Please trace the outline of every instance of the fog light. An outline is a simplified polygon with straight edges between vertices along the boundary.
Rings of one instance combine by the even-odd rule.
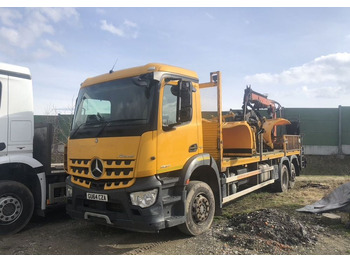
[[[66,185],[66,197],[72,197],[73,189],[70,185]]]
[[[156,202],[158,191],[158,189],[154,189],[149,191],[145,191],[135,192],[130,194],[130,198],[132,203],[132,205],[140,206],[141,208],[145,208],[151,206]]]

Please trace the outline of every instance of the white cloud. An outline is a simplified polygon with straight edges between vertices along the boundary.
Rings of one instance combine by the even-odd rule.
[[[18,20],[19,20],[23,17],[22,16],[18,11],[10,9],[0,8],[0,21],[6,26],[13,26],[15,21]]]
[[[107,23],[107,21],[105,20],[101,20],[101,29],[103,30],[119,36],[122,37],[124,36],[124,31],[119,28],[118,28],[111,24]]]
[[[303,86],[301,89],[303,94],[307,97],[323,98],[328,99],[335,99],[339,97],[339,95],[347,93],[346,89],[344,87],[338,86],[327,86],[313,87]]]
[[[1,27],[0,30],[0,39],[2,38],[6,38],[8,42],[12,44],[13,45],[17,46],[20,38],[18,31],[15,30],[10,28],[5,27]]]
[[[122,25],[116,26],[111,23],[109,23],[105,20],[101,20],[101,30],[103,30],[123,38],[132,38],[136,39],[138,36],[138,26],[137,24],[133,22],[128,20],[123,20],[125,21],[121,24]]]
[[[132,27],[137,28],[137,24],[128,20],[125,20],[123,24],[127,27]]]
[[[43,8],[42,7],[41,12],[46,15],[46,17],[53,21],[53,22],[57,23],[63,20],[68,19],[78,20],[79,19],[79,15],[77,11],[73,8]]]
[[[287,88],[299,88],[303,94],[310,97],[337,98],[345,94],[350,94],[350,53],[336,53],[319,57],[310,62],[304,64],[300,66],[294,67],[276,74],[268,73],[262,73],[244,77],[247,83],[254,83],[275,86],[279,86],[280,89]]]
[[[61,44],[57,42],[53,42],[49,40],[45,40],[44,43],[45,46],[49,48],[49,49],[54,51],[60,54],[64,54],[65,53],[65,49],[64,48],[62,44],[61,46]]]
[[[36,50],[35,50],[32,55],[32,57],[36,60],[41,60],[47,58],[51,56],[51,53],[47,50],[40,48]]]
[[[1,50],[8,51],[22,49],[28,53],[29,49],[40,44],[45,36],[55,34],[55,28],[58,23],[70,21],[75,21],[79,19],[79,15],[74,8],[33,8],[23,9],[20,13],[17,9],[7,8],[0,8],[0,34]],[[40,58],[48,57],[50,52],[54,51],[62,54],[64,52],[64,48],[61,44],[52,42],[45,40],[43,45],[35,50],[31,51],[35,57],[42,57]]]

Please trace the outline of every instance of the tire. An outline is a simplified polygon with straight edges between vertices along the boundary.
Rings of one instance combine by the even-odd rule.
[[[185,212],[186,222],[178,227],[182,232],[188,235],[193,236],[199,235],[210,229],[211,225],[213,221],[215,210],[215,202],[214,195],[210,187],[206,183],[198,181],[191,181],[187,186],[187,194],[185,206]]]
[[[296,171],[295,166],[292,162],[291,166],[291,170],[289,178],[288,187],[290,189],[292,189],[294,187],[296,178]]]
[[[24,185],[20,183],[13,181],[0,181],[0,235],[12,234],[16,233],[25,227],[31,218],[33,214],[34,206],[34,201],[33,196],[30,190]]]
[[[278,180],[275,181],[274,187],[277,192],[286,192],[288,191],[289,183],[289,174],[287,166],[284,164],[283,163],[281,170],[281,174]]]

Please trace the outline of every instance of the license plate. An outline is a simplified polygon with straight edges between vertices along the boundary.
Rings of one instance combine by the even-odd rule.
[[[87,197],[88,200],[92,200],[99,201],[107,202],[108,200],[108,195],[106,194],[101,194],[91,193],[87,193],[86,197]]]

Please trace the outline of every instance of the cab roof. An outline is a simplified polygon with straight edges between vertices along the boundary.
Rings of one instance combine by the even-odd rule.
[[[11,73],[16,73],[30,75],[30,70],[26,67],[24,67],[16,65],[4,63],[0,63],[0,71],[4,72],[3,73],[7,72],[8,73],[13,72]]]
[[[150,63],[143,66],[135,67],[121,70],[110,73],[103,74],[95,77],[87,78],[81,85],[81,87],[84,87],[99,83],[106,82],[118,79],[124,78],[131,77],[152,72],[165,72],[172,73],[185,76],[192,78],[198,79],[198,76],[196,72],[182,68],[158,63]]]

